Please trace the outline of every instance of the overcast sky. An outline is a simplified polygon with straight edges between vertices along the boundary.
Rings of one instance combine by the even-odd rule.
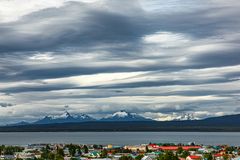
[[[191,113],[198,118],[240,113],[240,2],[236,0],[90,0],[36,0],[0,0],[0,120],[1,124],[24,120],[33,121],[47,115],[58,115],[67,110],[71,113],[85,113],[99,118],[122,109],[140,114],[158,120],[170,120],[186,113]]]

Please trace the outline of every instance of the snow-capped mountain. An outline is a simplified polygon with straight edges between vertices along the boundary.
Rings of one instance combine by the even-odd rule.
[[[183,114],[174,119],[175,120],[179,121],[190,120],[197,120],[197,119],[194,115],[193,113],[185,113],[187,114]]]
[[[154,120],[147,118],[146,118],[135,113],[130,113],[123,110],[114,113],[111,115],[106,117],[99,120],[93,118],[86,114],[70,114],[70,113],[66,111],[62,114],[60,115],[50,116],[50,115],[43,117],[43,118],[31,123],[32,122],[24,122],[13,124],[9,124],[10,127],[10,125],[13,126],[28,125],[41,124],[56,124],[73,123],[77,123],[95,121],[101,121],[99,122],[106,121],[131,121],[154,121]]]
[[[33,123],[34,124],[45,124],[62,123],[69,123],[80,122],[95,121],[95,119],[85,114],[72,115],[68,112],[66,112],[68,111],[64,112],[64,114],[57,116],[46,116],[43,118]]]
[[[100,121],[154,121],[151,119],[149,119],[139,115],[135,113],[131,113],[124,111],[126,110],[122,110],[117,112],[116,112],[111,115],[101,119]]]

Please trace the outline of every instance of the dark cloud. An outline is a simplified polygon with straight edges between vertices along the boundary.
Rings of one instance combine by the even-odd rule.
[[[10,107],[14,105],[10,103],[4,103],[0,102],[0,107]]]
[[[162,80],[156,81],[145,81],[126,83],[122,83],[103,85],[80,86],[77,86],[73,84],[64,83],[58,84],[45,84],[33,86],[29,86],[9,87],[7,88],[2,90],[2,92],[9,93],[33,92],[39,92],[54,91],[61,90],[74,89],[74,90],[83,89],[129,89],[147,87],[151,88],[152,87],[173,86],[187,86],[198,85],[215,84],[219,84],[229,82],[234,82],[239,81],[236,79],[214,78],[216,79],[206,79],[198,80],[200,79],[184,80],[174,80],[160,81]],[[220,91],[208,91],[201,90],[197,91],[181,91],[183,92],[176,91],[172,93],[171,92],[167,93],[164,94],[166,95],[184,95],[193,96],[206,95],[217,94],[221,94],[223,93],[217,93]],[[229,93],[233,92],[234,93],[239,92],[237,91],[226,91]],[[119,92],[118,90],[118,94],[123,92],[124,91]],[[139,95],[136,92],[135,95]],[[155,95],[157,94],[152,94]]]
[[[107,9],[101,9],[92,7],[91,5],[77,2],[72,2],[59,8],[55,8],[45,9],[28,15],[16,22],[1,24],[0,29],[1,38],[0,39],[0,50],[3,54],[13,52],[22,52],[17,56],[22,57],[21,54],[28,54],[32,51],[53,51],[57,54],[66,54],[70,51],[79,51],[100,50],[96,46],[104,46],[101,50],[110,51],[109,56],[123,56],[122,60],[136,59],[141,57],[141,50],[144,46],[141,41],[142,37],[149,34],[153,34],[158,31],[164,31],[180,33],[185,33],[197,38],[207,38],[213,36],[219,36],[219,31],[223,29],[229,30],[239,24],[235,17],[225,17],[236,12],[235,10],[231,14],[216,14],[226,11],[224,7],[209,8],[204,10],[198,10],[191,13],[173,13],[165,15],[157,13],[152,14],[144,11],[134,1],[127,6],[123,6],[124,3],[113,2],[107,4],[108,8],[113,8],[122,7],[126,13],[114,11]],[[239,64],[239,55],[237,50],[233,51],[221,51],[218,53],[197,54],[190,58],[189,63],[185,64],[161,64],[150,66],[148,65],[136,67],[115,66],[109,67],[66,67],[62,68],[60,63],[57,68],[48,67],[33,69],[29,66],[19,68],[19,66],[15,66],[15,69],[22,71],[17,74],[6,74],[6,68],[1,78],[2,82],[4,79],[9,81],[18,79],[20,80],[52,78],[101,73],[144,71],[148,71],[159,70],[167,72],[170,70],[195,69],[235,65]],[[162,57],[154,58],[160,61]],[[216,16],[208,16],[214,14],[215,12]],[[125,44],[119,46],[115,44]],[[63,15],[58,13],[65,13]]]
[[[60,50],[64,47],[76,47],[80,50],[91,50],[91,47],[107,43],[111,44],[118,43],[124,43],[136,41],[144,34],[147,33],[145,16],[140,9],[137,10],[138,14],[131,15],[114,12],[107,10],[97,9],[83,3],[71,2],[69,4],[59,8],[46,9],[26,16],[20,21],[0,26],[0,34],[2,35],[0,39],[0,52],[29,51]],[[126,8],[132,8],[128,6],[120,6]],[[49,22],[45,25],[40,23],[44,23],[47,21]],[[59,16],[59,13],[64,13],[64,15]],[[49,32],[44,33],[46,29]],[[36,25],[36,29],[32,28]],[[17,29],[22,27],[22,30]],[[111,9],[111,4],[109,4]]]
[[[239,65],[240,59],[240,55],[238,50],[233,50],[235,51],[223,51],[213,52],[209,52],[205,54],[201,54],[193,56],[191,60],[191,63],[193,63],[197,66],[199,63],[199,66],[208,68],[212,67],[216,67],[229,66]]]
[[[13,22],[0,23],[0,83],[0,93],[8,103],[0,103],[0,107],[8,107],[13,110],[7,112],[14,114],[22,112],[11,104],[17,104],[24,108],[31,106],[41,107],[47,104],[46,112],[51,110],[51,106],[62,106],[66,104],[79,103],[79,108],[85,107],[82,111],[91,113],[96,112],[96,108],[101,113],[107,114],[122,107],[130,111],[142,113],[149,112],[155,113],[160,112],[165,114],[200,111],[215,112],[220,108],[222,112],[229,110],[238,112],[239,101],[235,100],[239,92],[237,87],[239,83],[239,74],[240,56],[239,52],[240,32],[239,7],[222,2],[211,1],[212,6],[206,1],[188,1],[187,5],[179,1],[164,2],[154,1],[154,11],[149,8],[142,8],[138,1],[134,0],[111,1],[110,0],[92,3],[69,2],[60,7],[47,8],[28,14]],[[148,106],[150,96],[157,98],[159,96],[184,96],[178,104],[158,100],[155,105]],[[130,76],[126,78],[117,77],[107,78],[94,76],[103,73],[123,73],[145,72],[139,76]],[[57,78],[64,78],[81,75],[87,75],[94,77],[90,84],[82,82],[82,78],[57,82]],[[188,103],[187,99],[200,96],[209,96],[209,100],[204,100]],[[36,55],[50,53],[51,59],[32,58]],[[128,97],[148,97],[137,102]],[[144,41],[145,37],[151,35],[154,43]],[[170,34],[160,37],[153,36],[164,31]],[[127,98],[121,102],[111,100],[119,97]],[[92,111],[87,107],[93,100]],[[223,98],[215,101],[212,97]],[[69,90],[75,94],[68,94]],[[168,45],[173,42],[174,46]],[[225,109],[223,105],[228,105]]]

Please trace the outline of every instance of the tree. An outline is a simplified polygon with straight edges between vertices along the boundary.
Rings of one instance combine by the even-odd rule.
[[[227,147],[225,150],[227,154],[231,154],[235,149],[234,147]]]
[[[133,157],[129,156],[122,156],[118,159],[121,160],[134,160]]]
[[[94,149],[98,149],[98,145],[94,144],[93,147]]]
[[[5,145],[1,145],[3,146],[0,146],[0,154],[2,154],[5,148]]]
[[[149,150],[148,146],[147,145],[146,148],[147,149],[145,149],[148,154]]]
[[[51,148],[47,147],[48,145],[44,148],[42,148],[41,158],[46,159],[48,159],[48,156],[50,152],[49,149]]]
[[[81,147],[79,146],[77,146],[77,151],[79,155],[82,155]]]
[[[204,155],[204,159],[211,160],[213,160],[213,157],[211,153],[207,153],[205,154]]]
[[[64,160],[64,150],[61,148],[57,147],[57,152],[55,156],[55,159],[58,160]]]
[[[140,160],[145,156],[141,154],[137,156],[136,155],[135,160]]]
[[[64,156],[58,155],[59,154],[55,155],[55,160],[64,160]]]
[[[5,146],[2,148],[1,149],[3,153],[8,155],[12,155],[16,152],[21,152],[24,148],[16,146]]]
[[[177,152],[177,154],[182,154],[183,150],[184,151],[182,147],[178,147]]]
[[[183,151],[181,155],[182,158],[185,158],[189,156],[191,154],[187,151]]]
[[[88,148],[85,144],[83,147],[84,151],[84,153],[88,153]]]
[[[101,152],[101,158],[106,158],[108,155],[108,153],[106,149],[103,149]]]
[[[76,152],[76,146],[72,144],[71,143],[68,147],[69,152],[71,156],[75,156]]]
[[[48,145],[46,145],[46,150],[50,151],[48,150],[50,150],[50,146]]]
[[[228,160],[229,159],[228,155],[224,154],[226,155],[223,155],[223,159],[226,160]]]
[[[177,156],[173,154],[174,153],[170,151],[166,151],[165,153],[160,155],[158,158],[158,160],[178,160],[178,157]]]
[[[55,154],[51,152],[50,152],[47,157],[47,159],[48,159],[51,160],[49,159],[54,160],[55,158]]]
[[[63,149],[58,147],[57,150],[57,155],[63,156],[64,158],[64,150]]]

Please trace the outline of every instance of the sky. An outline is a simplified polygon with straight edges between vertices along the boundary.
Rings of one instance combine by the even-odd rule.
[[[157,120],[171,120],[185,114],[192,114],[198,119],[214,116],[240,113],[240,2],[236,0],[121,0],[53,0],[49,1],[43,0],[0,0],[0,124],[12,123],[20,121],[34,121],[46,115],[60,115],[66,110],[73,114],[83,113],[100,118],[122,109],[132,112]]]

